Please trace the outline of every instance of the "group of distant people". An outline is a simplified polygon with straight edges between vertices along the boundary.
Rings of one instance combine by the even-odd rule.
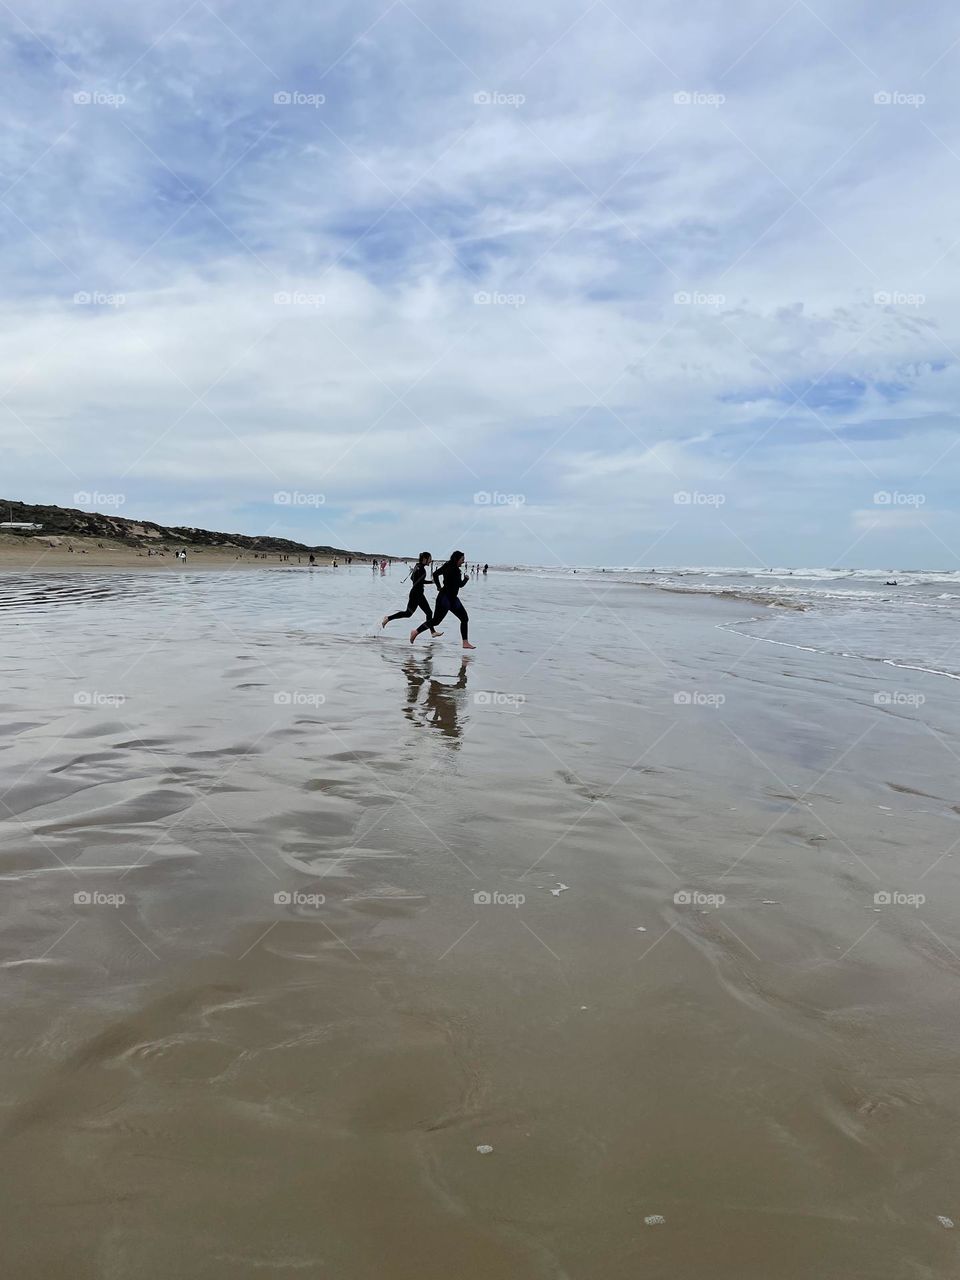
[[[311,552],[308,558],[308,566],[311,568],[316,567],[316,559],[315,554]],[[344,563],[348,566],[352,566],[353,560],[353,556],[346,556]],[[338,558],[335,555],[331,567],[335,569],[340,567]],[[298,564],[300,560],[298,556]]]
[[[413,617],[419,609],[426,615],[425,621],[410,632],[410,644],[415,643],[419,635],[428,630],[435,637],[444,634],[435,628],[449,612],[459,618],[462,646],[466,651],[477,647],[468,640],[469,616],[459,597],[459,591],[470,581],[470,568],[465,572],[465,553],[457,549],[440,568],[434,570],[432,554],[428,551],[422,551],[410,573],[411,588],[406,609],[383,617],[380,628],[384,628],[393,620]],[[426,585],[436,586],[438,590],[434,608],[431,608],[426,596]],[[478,564],[473,567],[473,575],[488,574],[489,564],[484,564],[481,568]]]

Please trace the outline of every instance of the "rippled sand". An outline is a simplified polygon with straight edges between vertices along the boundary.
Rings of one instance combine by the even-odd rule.
[[[406,598],[400,570],[382,580],[364,568],[322,572],[0,574],[5,680],[0,707],[0,877],[2,881],[4,1270],[16,1278],[320,1276],[345,1280],[520,1277],[907,1280],[954,1275],[960,1197],[954,1148],[960,923],[957,912],[957,693],[947,680],[756,643],[723,626],[751,614],[732,603],[496,574],[464,590],[479,650],[464,661],[454,633],[411,651],[402,622],[381,635],[376,621]]]

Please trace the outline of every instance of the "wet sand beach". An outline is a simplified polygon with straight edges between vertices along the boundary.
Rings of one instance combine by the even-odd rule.
[[[288,1274],[353,1280],[530,1279],[919,1280],[956,1274],[959,1210],[956,1003],[960,964],[957,684],[949,678],[759,642],[752,603],[497,572],[463,589],[477,651],[465,657],[450,618],[442,641],[410,648],[403,620],[380,633],[379,618],[405,602],[404,566],[381,578],[362,565],[336,571],[0,573],[4,671],[0,797],[4,1051],[1,1059],[3,1256],[15,1277],[220,1280]],[[809,625],[793,611],[775,626]]]

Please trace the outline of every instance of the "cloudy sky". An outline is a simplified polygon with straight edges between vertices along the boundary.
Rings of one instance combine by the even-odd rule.
[[[455,0],[284,0],[256,5],[223,0],[15,1],[1,7],[2,43],[0,430],[2,497],[96,507],[163,521],[400,553],[465,547],[471,559],[529,563],[960,566],[958,399],[960,220],[960,17],[944,6],[739,0],[736,6],[595,0],[470,4]]]

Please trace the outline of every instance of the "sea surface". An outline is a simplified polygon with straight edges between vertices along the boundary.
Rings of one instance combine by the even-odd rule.
[[[544,567],[522,571],[544,576],[576,577],[605,586],[613,582],[689,594],[701,594],[753,602],[769,612],[757,616],[748,633],[772,643],[806,645],[821,653],[915,667],[960,679],[960,570],[779,568],[669,567],[650,568],[584,566],[559,569]],[[788,609],[804,615],[802,619],[784,617]]]
[[[378,624],[406,601],[405,567],[354,568],[0,573],[0,888],[1,1242],[6,1272],[20,1280],[228,1280],[293,1275],[348,1280],[636,1280],[929,1280],[958,1274],[960,1191],[957,997],[960,992],[960,689],[950,575],[896,572],[896,590],[870,577],[710,570],[498,572],[463,589],[477,651],[464,656],[449,618],[441,641],[408,643],[409,623]]]

